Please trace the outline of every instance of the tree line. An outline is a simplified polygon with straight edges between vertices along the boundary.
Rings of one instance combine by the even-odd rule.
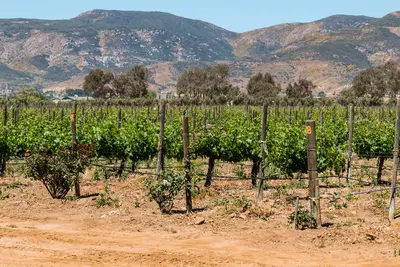
[[[325,97],[325,93],[321,92],[317,95],[321,98],[317,100],[312,98],[312,93],[317,87],[311,80],[302,79],[290,84],[283,90],[281,86],[270,73],[258,73],[250,77],[246,87],[246,91],[242,93],[238,86],[233,86],[229,81],[230,66],[223,64],[201,68],[191,68],[181,74],[177,82],[177,91],[178,98],[169,100],[185,104],[221,104],[232,103],[237,105],[242,104],[258,104],[266,102],[272,102],[276,104],[291,105],[312,105],[316,102],[320,102],[325,105],[336,103],[346,105],[350,103],[369,106],[383,104],[385,96],[389,96],[391,104],[395,103],[395,98],[400,89],[400,65],[394,61],[390,61],[382,65],[363,70],[354,77],[351,88],[343,91],[333,99]],[[130,71],[118,75],[98,68],[89,72],[85,78],[82,94],[109,101],[121,99],[155,99],[155,92],[149,91],[149,70],[145,67],[141,65],[133,67]],[[9,100],[22,103],[45,101],[45,97],[33,89],[23,89]],[[80,94],[75,90],[70,90],[70,94]],[[287,93],[284,97],[278,97],[281,92]]]
[[[391,102],[394,102],[400,89],[400,64],[395,61],[390,61],[380,66],[372,67],[362,71],[353,79],[352,87],[350,89],[342,91],[340,95],[344,98],[355,100],[359,100],[360,104],[367,105],[379,105],[383,104],[385,95],[389,97]]]
[[[229,101],[242,102],[248,98],[250,100],[263,100],[267,98],[276,98],[282,90],[281,85],[276,82],[273,76],[269,73],[259,73],[251,77],[247,85],[247,94],[240,92],[240,89],[229,82],[229,75],[230,69],[228,65],[221,64],[212,67],[196,68],[191,68],[180,75],[177,82],[177,93],[179,97],[195,99],[208,99],[221,104]],[[136,66],[131,70],[118,76],[110,72],[105,71],[99,68],[91,71],[85,78],[83,89],[97,98],[135,98],[146,97],[148,94],[148,85],[149,71],[143,66]],[[304,79],[300,79],[299,81],[289,85],[286,90],[286,94],[288,98],[299,99],[312,97],[312,90],[317,87],[311,81]]]

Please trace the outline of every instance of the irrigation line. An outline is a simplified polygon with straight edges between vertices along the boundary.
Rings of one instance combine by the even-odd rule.
[[[249,177],[249,178],[246,177],[232,176],[212,175],[213,179],[218,180],[254,180],[252,179],[259,180],[298,180],[294,178],[282,178],[284,177],[276,178],[258,178],[260,177],[253,178]],[[122,170],[128,172],[132,174],[151,175],[156,175],[155,173],[145,172],[133,171],[129,168],[122,168]],[[113,165],[109,165],[91,164],[91,166],[108,168],[109,169],[120,169],[120,167]],[[193,173],[194,175],[205,176],[208,174],[202,173]],[[140,169],[142,168],[138,168],[136,169]]]
[[[360,158],[375,158],[380,157],[387,158],[391,158],[394,156],[392,155],[384,155],[372,153],[370,154],[361,155],[359,154],[355,154]],[[371,157],[372,156],[374,157]]]
[[[350,194],[344,196],[340,196],[341,199],[342,198],[349,197],[357,195],[368,194],[372,193],[385,191],[388,190],[400,188],[400,186],[394,186],[396,187],[391,187],[376,189],[360,192],[358,192]],[[335,198],[330,200],[330,203],[335,202],[336,202],[339,198]]]
[[[358,167],[365,168],[374,169],[378,169],[380,168],[376,166],[366,165],[353,165],[352,163],[352,167]],[[393,170],[393,168],[383,167],[382,170]]]
[[[339,179],[343,178],[345,181],[346,177],[332,176],[328,176],[326,177],[317,177],[318,179],[333,178],[337,178]],[[351,178],[348,179],[350,180],[363,183],[366,184],[371,184],[371,182],[368,182],[357,179]]]

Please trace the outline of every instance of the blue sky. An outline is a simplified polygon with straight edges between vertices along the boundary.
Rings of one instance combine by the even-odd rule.
[[[288,22],[307,22],[312,21],[335,14],[362,15],[381,17],[390,12],[400,10],[400,0],[333,0],[329,1],[323,0],[244,0],[95,0],[0,0],[0,18],[22,18],[61,19],[69,19],[83,12],[94,9],[132,10],[145,11],[162,11],[185,17],[207,21],[232,31],[241,32]]]

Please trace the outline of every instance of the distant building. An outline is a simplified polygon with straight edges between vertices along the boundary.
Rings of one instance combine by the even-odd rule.
[[[14,91],[10,89],[9,88],[8,84],[0,84],[0,98],[7,98],[13,95],[14,93]]]
[[[92,100],[95,98],[91,97],[86,97],[88,96],[80,97],[74,97],[66,96],[64,97],[55,97],[51,98],[51,101],[55,103],[61,102],[65,102],[78,101]]]

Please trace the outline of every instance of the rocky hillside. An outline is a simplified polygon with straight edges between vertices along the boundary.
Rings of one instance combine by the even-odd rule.
[[[161,12],[144,12],[92,10],[69,20],[58,20],[6,19],[0,20],[0,84],[8,83],[11,88],[19,88],[27,85],[50,89],[76,88],[81,86],[84,75],[93,68],[100,67],[117,72],[125,71],[136,64],[145,64],[150,68],[152,87],[161,90],[173,90],[180,73],[190,67],[221,63],[230,64],[232,71],[231,81],[235,84],[244,87],[249,77],[259,71],[270,71],[277,77],[278,81],[284,85],[300,77],[310,78],[318,84],[317,91],[336,92],[348,85],[354,75],[360,70],[375,64],[379,64],[387,60],[400,58],[400,12],[394,12],[382,18],[337,15],[310,23],[284,24],[243,33],[233,33],[206,22],[188,19]]]

